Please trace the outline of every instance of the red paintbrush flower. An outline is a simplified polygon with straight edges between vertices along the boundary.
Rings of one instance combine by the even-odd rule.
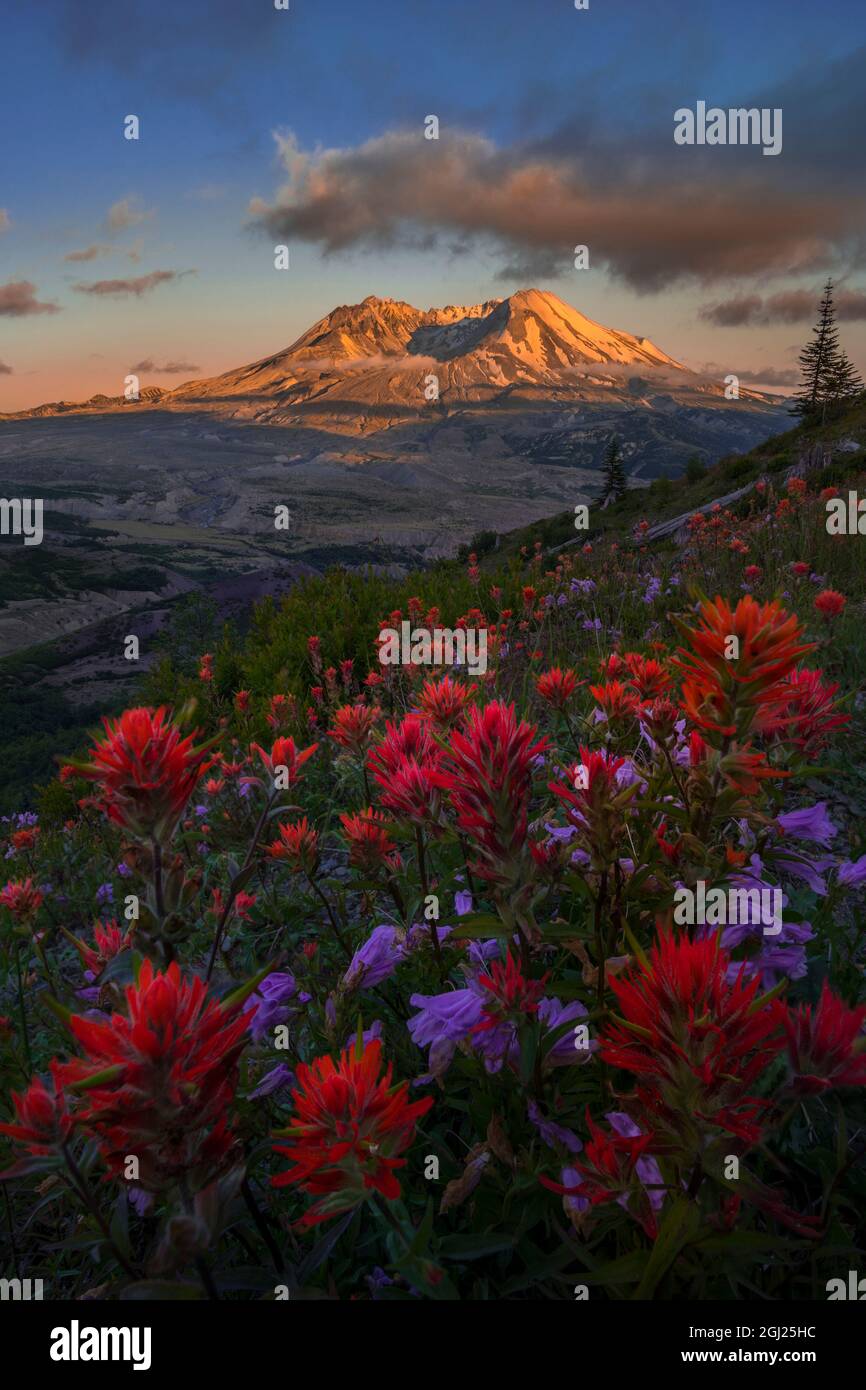
[[[626,760],[580,746],[581,762],[570,769],[570,785],[551,781],[548,788],[563,802],[569,822],[578,832],[578,841],[590,855],[594,868],[601,869],[619,858],[620,843],[626,832],[626,808],[637,792],[637,783],[620,787],[616,777]]]
[[[349,864],[367,875],[374,876],[383,868],[394,869],[400,866],[399,855],[388,831],[389,821],[382,813],[368,807],[364,812],[353,814],[341,813],[340,818],[349,846]]]
[[[760,781],[770,778],[782,778],[790,775],[790,771],[771,767],[763,753],[751,751],[751,745],[747,745],[743,748],[734,748],[719,761],[719,768],[727,783],[743,795],[749,797],[756,795],[760,788]]]
[[[576,672],[570,668],[563,670],[557,667],[550,670],[539,677],[536,683],[536,688],[539,695],[548,705],[557,710],[564,710],[577,689],[583,682],[578,680]]]
[[[91,763],[76,766],[80,775],[98,784],[107,815],[131,835],[164,843],[171,839],[191,794],[203,774],[216,760],[207,756],[212,743],[194,747],[195,732],[183,738],[180,728],[168,719],[166,708],[153,709],[140,707],[125,711],[117,720],[104,719],[105,737],[91,748]]]
[[[656,1135],[655,1152],[671,1154],[685,1168],[706,1157],[707,1143],[729,1132],[751,1145],[761,1138],[760,1116],[769,1103],[751,1094],[754,1084],[783,1047],[784,1006],[777,1000],[763,1002],[758,996],[758,977],[745,984],[742,971],[731,984],[726,977],[730,959],[713,936],[695,941],[663,931],[646,961],[627,975],[609,978],[622,1015],[602,1029],[600,1055],[604,1061],[637,1075],[637,1100]]]
[[[302,766],[315,752],[318,747],[318,742],[303,750],[299,750],[292,737],[277,737],[269,753],[257,743],[250,743],[250,749],[258,754],[271,779],[280,779],[280,789],[292,788],[300,779]]]
[[[629,721],[636,719],[640,706],[640,700],[636,691],[618,681],[610,681],[602,685],[590,686],[590,692],[607,717],[608,722]]]
[[[125,931],[119,925],[115,918],[105,923],[94,921],[94,934],[95,948],[66,932],[80,953],[85,967],[96,979],[110,961],[132,945],[134,925]]]
[[[267,852],[270,856],[286,860],[292,872],[304,872],[310,876],[314,876],[319,860],[317,831],[309,826],[306,816],[299,821],[280,824],[278,830],[280,838],[268,847]]]
[[[840,1087],[866,1085],[866,1034],[862,1031],[866,1014],[866,1004],[850,1009],[843,1000],[834,994],[825,979],[817,1008],[802,1004],[795,1010],[790,1008],[786,1021],[789,1057],[793,1073],[793,1089],[800,1094],[810,1094]]]
[[[836,694],[840,684],[822,685],[823,671],[802,668],[790,674],[783,686],[786,703],[781,723],[786,732],[785,739],[803,752],[817,752],[825,746],[832,732],[847,725],[851,717],[848,713],[837,712]]]
[[[515,886],[531,871],[532,863],[526,842],[533,760],[548,746],[546,737],[534,743],[536,728],[516,719],[514,706],[495,700],[480,710],[474,706],[469,712],[464,731],[453,730],[439,769],[430,774],[435,784],[447,791],[461,830],[469,836],[477,856],[473,867],[479,876],[498,884]]]
[[[443,732],[462,722],[467,708],[477,690],[477,684],[466,686],[445,675],[438,681],[430,680],[425,683],[417,700],[420,716],[434,725],[436,729]]]
[[[830,589],[824,589],[815,597],[814,604],[815,609],[825,618],[829,620],[839,616],[843,611],[846,605],[846,598],[837,591]]]
[[[390,1201],[400,1197],[400,1186],[394,1172],[406,1163],[400,1156],[412,1142],[416,1121],[432,1107],[432,1096],[411,1103],[407,1101],[408,1082],[392,1086],[392,1064],[380,1078],[381,1044],[377,1039],[364,1045],[360,1037],[354,1046],[346,1048],[337,1064],[327,1056],[297,1067],[297,1088],[292,1091],[296,1112],[294,1123],[276,1137],[289,1141],[274,1145],[275,1151],[295,1163],[293,1168],[272,1178],[274,1187],[297,1183],[309,1194],[319,1199],[298,1224],[307,1228],[348,1211],[377,1192]]]
[[[59,1064],[54,1060],[50,1063],[52,1090],[48,1090],[40,1076],[33,1077],[27,1090],[24,1094],[11,1093],[17,1119],[16,1123],[0,1123],[0,1134],[4,1134],[23,1145],[31,1156],[44,1156],[52,1153],[63,1144],[71,1131],[74,1121],[68,1113],[66,1099],[57,1075]],[[15,1172],[15,1168],[0,1174],[0,1179],[13,1176]]]
[[[362,755],[369,745],[381,713],[380,707],[357,704],[342,706],[335,711],[333,718],[333,726],[329,731],[329,736],[342,747],[357,755]]]
[[[742,597],[733,611],[722,597],[700,604],[700,625],[693,629],[681,621],[674,620],[691,649],[678,648],[681,659],[674,662],[685,674],[683,685],[683,707],[694,724],[718,736],[746,738],[760,710],[766,718],[768,709],[779,706],[782,682],[794,668],[799,658],[815,645],[801,642],[802,628],[796,616],[788,615],[777,601],[760,605],[750,594]]]
[[[560,1194],[581,1196],[594,1206],[614,1201],[618,1202],[638,1220],[648,1236],[654,1240],[657,1234],[656,1215],[647,1190],[636,1169],[653,1142],[654,1135],[643,1133],[628,1137],[614,1132],[606,1133],[595,1124],[587,1106],[586,1121],[591,1136],[583,1151],[582,1160],[572,1159],[571,1166],[582,1178],[578,1185],[568,1186],[555,1182],[542,1175],[540,1179],[545,1187]]]
[[[505,1020],[514,1020],[524,1016],[535,1016],[549,975],[537,980],[525,979],[517,960],[508,949],[505,963],[499,960],[492,960],[486,973],[478,976],[478,982],[490,995],[485,1001],[483,1019],[473,1027],[472,1032],[485,1031],[495,1027]]]
[[[58,1068],[58,1078],[65,1087],[82,1091],[75,1121],[95,1136],[110,1172],[122,1176],[126,1155],[136,1155],[139,1163],[139,1185],[155,1193],[185,1180],[193,1191],[208,1184],[232,1162],[238,1147],[228,1121],[236,1086],[238,1062],[248,1024],[240,1003],[222,1004],[208,997],[202,979],[183,980],[176,962],[161,974],[145,959],[137,983],[126,988],[127,1016],[115,1012],[108,1024],[74,1015],[69,1024],[85,1055]]]
[[[642,701],[649,701],[665,695],[672,685],[672,678],[661,663],[654,658],[647,658],[637,653],[630,652],[625,654],[624,660],[629,672],[629,682],[637,691]]]
[[[382,805],[395,816],[417,825],[436,825],[439,820],[441,793],[430,777],[440,758],[440,751],[431,734],[428,722],[411,713],[398,725],[387,722],[385,739],[368,754],[367,764],[378,786]]]
[[[0,907],[6,908],[18,922],[24,923],[33,918],[43,902],[43,895],[33,884],[33,878],[29,877],[23,881],[9,880],[0,893]]]

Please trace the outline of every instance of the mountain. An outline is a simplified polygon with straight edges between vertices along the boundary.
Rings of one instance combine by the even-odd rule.
[[[746,451],[790,424],[783,401],[746,388],[729,401],[722,382],[693,372],[646,337],[601,325],[550,292],[527,288],[500,300],[423,310],[398,300],[369,296],[359,304],[338,306],[278,353],[218,375],[167,389],[142,383],[139,401],[99,396],[78,406],[63,401],[5,418],[0,434],[0,462],[8,495],[45,495],[59,540],[121,535],[128,550],[144,544],[173,572],[248,563],[258,567],[275,556],[316,567],[339,560],[403,565],[452,552],[457,544],[481,529],[505,530],[597,497],[600,465],[612,434],[617,434],[631,484],[644,487],[660,476],[679,476],[695,454],[706,463]],[[274,505],[291,504],[291,536],[273,532]]]
[[[633,403],[635,395],[646,396],[645,386],[700,394],[702,406],[725,400],[720,384],[706,383],[646,338],[602,326],[551,293],[529,288],[502,300],[423,311],[401,301],[370,296],[358,305],[337,307],[287,348],[252,364],[209,379],[185,383],[162,398],[165,405],[221,406],[234,418],[321,426],[356,434],[389,427],[410,417],[435,417],[467,405],[526,409],[544,402],[559,406],[585,401]],[[758,405],[773,404],[772,399],[751,391],[743,396]]]

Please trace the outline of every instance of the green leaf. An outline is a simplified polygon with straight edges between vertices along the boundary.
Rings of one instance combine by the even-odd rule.
[[[511,930],[503,923],[499,917],[489,913],[477,913],[468,915],[462,919],[460,924],[451,934],[448,940],[484,939],[493,936],[508,937]]]
[[[678,1196],[669,1206],[656,1239],[640,1283],[633,1297],[637,1300],[651,1299],[658,1285],[684,1247],[691,1241],[699,1227],[700,1220],[699,1213],[693,1202],[684,1196]]]
[[[469,1261],[482,1258],[514,1248],[515,1238],[514,1234],[492,1232],[487,1234],[459,1234],[446,1237],[439,1243],[439,1253],[442,1257],[459,1261]]]

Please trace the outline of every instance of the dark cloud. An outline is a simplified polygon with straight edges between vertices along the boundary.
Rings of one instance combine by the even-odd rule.
[[[113,248],[103,244],[94,244],[86,248],[78,251],[72,251],[64,256],[65,262],[89,262],[102,255],[109,254]]]
[[[723,327],[738,327],[746,325],[766,325],[807,321],[815,318],[822,293],[821,289],[780,292],[772,296],[746,295],[703,306],[699,309],[699,316],[704,320]],[[866,321],[866,291],[841,289],[833,293],[839,321]]]
[[[389,132],[354,148],[302,151],[290,133],[275,136],[287,179],[270,201],[255,197],[249,207],[252,224],[276,239],[316,242],[327,255],[358,248],[431,245],[438,240],[458,250],[487,248],[504,260],[502,271],[526,281],[572,270],[575,244],[588,245],[591,265],[604,268],[640,291],[657,291],[680,279],[701,282],[813,270],[837,261],[862,232],[865,198],[851,192],[818,200],[776,187],[742,163],[722,178],[697,179],[674,161],[662,173],[653,161],[636,171],[633,158],[619,184],[595,175],[577,155],[542,155],[523,148],[501,149],[480,135],[443,131],[439,141],[425,139],[422,132]]]
[[[164,374],[175,374],[194,373],[201,370],[199,366],[181,361],[170,361],[161,366],[157,365],[152,359],[147,358],[131,366],[128,371],[135,373]]]
[[[172,282],[194,273],[194,269],[182,272],[158,270],[142,276],[122,279],[110,279],[87,283],[79,282],[73,285],[74,290],[96,296],[117,296],[134,295],[138,297],[152,290],[162,283]]]
[[[40,302],[36,299],[37,287],[32,282],[21,280],[0,285],[0,316],[21,317],[43,314],[51,314],[60,312],[60,306],[52,303]]]
[[[13,368],[8,365],[1,360],[0,361],[0,374],[13,374]]]

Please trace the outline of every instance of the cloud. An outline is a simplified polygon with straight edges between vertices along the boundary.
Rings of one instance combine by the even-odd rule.
[[[109,254],[113,248],[103,244],[94,244],[86,248],[78,251],[72,251],[64,256],[65,262],[88,262],[93,260],[102,255]]]
[[[201,370],[199,366],[181,361],[170,361],[161,366],[155,364],[152,359],[147,358],[131,366],[128,371],[135,373],[164,374],[177,374],[194,373]]]
[[[138,297],[152,290],[162,283],[171,282],[195,273],[194,269],[182,272],[158,270],[142,276],[123,279],[110,279],[93,282],[79,282],[73,285],[74,290],[96,296],[117,296],[134,295]]]
[[[770,367],[761,369],[749,370],[740,370],[736,374],[741,382],[768,386],[789,387],[797,384],[800,379],[800,374],[795,368],[779,369]]]
[[[0,208],[0,233],[4,232],[10,227],[11,223],[7,210],[4,208]]]
[[[821,200],[794,188],[772,187],[744,162],[728,165],[721,179],[718,165],[704,172],[666,156],[627,160],[617,182],[609,170],[573,151],[499,147],[482,135],[445,131],[439,141],[427,141],[421,132],[387,132],[358,146],[303,152],[292,133],[274,133],[286,179],[270,200],[255,197],[248,206],[252,226],[277,239],[313,242],[328,256],[351,250],[403,246],[421,250],[441,243],[456,253],[486,248],[501,258],[502,273],[524,281],[572,270],[575,244],[588,245],[591,265],[603,267],[639,291],[658,291],[679,280],[711,281],[810,270],[835,262],[862,233],[864,198],[856,192],[827,193]]]
[[[60,312],[60,306],[52,303],[41,303],[36,298],[37,288],[32,282],[22,280],[8,282],[4,285],[0,285],[0,316],[21,317]]]
[[[8,365],[1,360],[0,361],[0,374],[13,374],[13,368]]]
[[[153,210],[147,210],[136,206],[138,199],[129,196],[114,203],[110,208],[107,215],[107,225],[110,231],[120,231],[138,225],[153,215]]]
[[[816,317],[822,289],[785,291],[765,298],[757,294],[745,295],[716,303],[703,305],[699,310],[699,317],[718,326],[731,327],[754,325],[788,324],[811,320]],[[834,300],[838,320],[843,321],[866,321],[866,290],[834,290]]]

